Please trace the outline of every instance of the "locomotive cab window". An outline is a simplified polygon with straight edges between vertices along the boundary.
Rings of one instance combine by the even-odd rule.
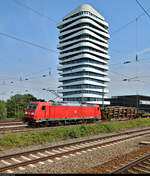
[[[37,105],[38,104],[29,104],[27,107],[27,109],[34,110],[36,109]]]
[[[42,106],[42,110],[45,110],[45,106]]]

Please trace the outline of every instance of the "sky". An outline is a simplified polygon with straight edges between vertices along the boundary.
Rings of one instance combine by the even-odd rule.
[[[0,0],[0,100],[6,100],[16,94],[24,94],[29,93],[38,98],[42,98],[46,100],[55,99],[55,95],[45,90],[58,90],[60,83],[58,82],[59,76],[57,69],[59,65],[58,57],[59,53],[57,46],[59,42],[58,38],[59,32],[57,28],[57,24],[62,21],[62,18],[75,8],[82,4],[89,4],[106,19],[104,20],[109,24],[108,33],[110,34],[108,55],[110,56],[110,60],[108,61],[109,69],[108,73],[111,80],[108,84],[109,94],[108,92],[108,97],[114,96],[139,94],[142,95],[150,96],[150,81],[149,77],[150,73],[150,33],[150,0],[138,0],[138,1],[146,11],[146,13],[135,0],[54,0]],[[136,55],[138,55],[138,61],[136,61]],[[127,64],[123,63],[127,61],[131,62]]]

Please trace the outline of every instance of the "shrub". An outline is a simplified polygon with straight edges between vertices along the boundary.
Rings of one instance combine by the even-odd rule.
[[[5,119],[7,116],[7,111],[6,106],[4,101],[0,100],[0,120]]]
[[[73,126],[69,126],[54,128],[49,130],[32,132],[21,133],[15,134],[16,133],[10,134],[12,133],[5,134],[0,136],[0,150],[7,149],[11,147],[22,147],[32,145],[36,145],[45,143],[50,142],[68,139],[71,138],[75,138],[92,135],[103,133],[107,133],[114,132],[119,130],[123,130],[128,128],[139,127],[149,126],[150,124],[150,118],[140,118],[136,119],[119,122],[104,122],[93,124],[85,124]]]

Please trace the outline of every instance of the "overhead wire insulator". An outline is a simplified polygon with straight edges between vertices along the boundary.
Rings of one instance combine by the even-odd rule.
[[[138,62],[138,55],[136,53],[136,62]]]
[[[123,62],[123,64],[127,64],[132,62],[130,61],[127,61]]]
[[[121,81],[128,81],[128,79],[124,79]]]

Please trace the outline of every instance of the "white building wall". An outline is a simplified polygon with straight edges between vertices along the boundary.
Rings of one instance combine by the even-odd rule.
[[[60,66],[58,68],[60,76],[59,81],[62,83],[60,93],[62,93],[62,98],[64,102],[84,102],[88,103],[97,104],[109,105],[109,101],[106,101],[107,95],[109,91],[107,88],[107,84],[110,80],[107,73],[108,69],[107,61],[111,58],[108,55],[108,45],[107,41],[110,37],[107,31],[108,29],[108,23],[104,21],[104,17],[100,15],[97,11],[87,4],[83,4],[77,8],[72,11],[64,17],[62,22],[58,23],[58,27],[60,30],[59,39],[59,43],[57,47],[60,50],[59,61]]]

